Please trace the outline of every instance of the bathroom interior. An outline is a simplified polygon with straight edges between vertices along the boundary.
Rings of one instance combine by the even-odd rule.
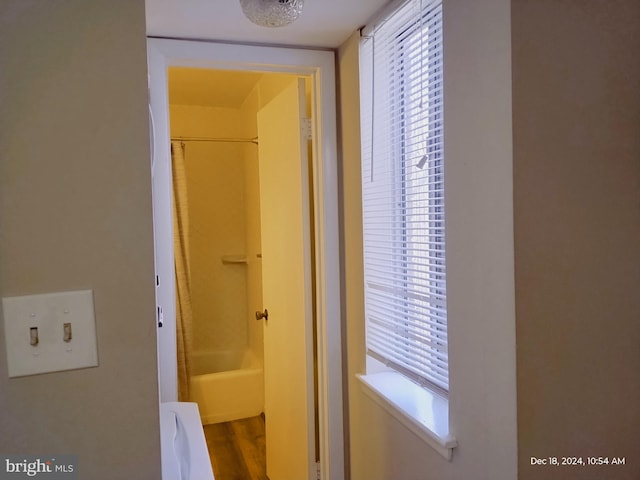
[[[258,132],[257,112],[296,79],[295,75],[171,67],[168,75],[170,131],[172,142],[174,244],[176,273],[179,401],[197,402],[211,457],[215,478],[219,480],[244,478],[252,480],[266,478],[265,461],[265,396],[263,320],[257,322],[256,313],[264,310],[263,293]],[[308,80],[305,90],[307,115],[311,107]]]

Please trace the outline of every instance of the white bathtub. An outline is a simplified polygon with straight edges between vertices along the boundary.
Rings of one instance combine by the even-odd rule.
[[[203,424],[209,424],[230,421],[259,415],[264,409],[264,383],[262,366],[256,357],[248,350],[227,350],[229,351],[193,352],[191,358],[190,400],[198,404]]]

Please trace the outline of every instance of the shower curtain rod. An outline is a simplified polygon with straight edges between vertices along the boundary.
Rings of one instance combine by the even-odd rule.
[[[251,143],[258,144],[258,137],[253,138],[249,139],[239,138],[226,138],[204,137],[172,137],[171,140],[174,141],[197,142],[215,142],[238,143]]]

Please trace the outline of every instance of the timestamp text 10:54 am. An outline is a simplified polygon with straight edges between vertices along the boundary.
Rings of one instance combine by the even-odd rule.
[[[606,457],[598,456],[576,457],[557,457],[553,456],[540,458],[531,456],[530,459],[530,465],[547,466],[593,466],[616,465],[626,465],[626,457]]]

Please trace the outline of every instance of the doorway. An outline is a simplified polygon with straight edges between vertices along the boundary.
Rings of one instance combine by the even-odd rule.
[[[266,414],[266,465],[270,478],[304,478],[309,465],[316,463],[315,381],[313,280],[309,154],[311,139],[301,135],[301,121],[308,117],[308,98],[305,79],[290,74],[241,72],[173,67],[169,69],[169,87],[176,278],[177,288],[178,374],[179,400],[197,402],[204,425],[241,420]],[[239,435],[231,430],[228,444]],[[214,450],[212,460],[221,458]],[[221,471],[213,461],[214,473]]]
[[[160,401],[174,401],[177,396],[177,380],[175,330],[175,294],[170,189],[171,173],[170,158],[167,146],[170,138],[168,119],[167,90],[167,69],[172,66],[191,67],[260,72],[278,72],[308,77],[310,86],[311,130],[314,139],[310,164],[313,195],[311,202],[315,213],[312,228],[316,249],[313,254],[313,282],[317,300],[313,306],[317,321],[315,332],[318,358],[318,437],[320,479],[344,478],[344,439],[342,415],[342,366],[336,353],[341,351],[338,221],[337,208],[337,165],[335,131],[335,94],[334,60],[332,52],[157,39],[149,39],[149,58],[153,164],[154,223],[156,247],[157,295],[159,324],[158,337]],[[308,478],[316,478],[316,462],[309,462],[306,468]],[[312,342],[304,347],[307,352],[315,347]],[[308,440],[308,447],[313,448],[313,440]],[[313,408],[307,401],[306,409]]]

